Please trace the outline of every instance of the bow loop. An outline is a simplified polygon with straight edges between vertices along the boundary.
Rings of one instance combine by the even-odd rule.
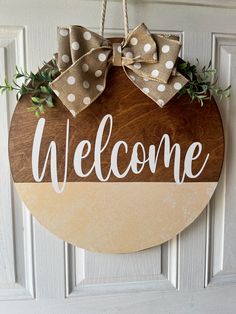
[[[57,34],[58,32],[58,66],[59,70],[63,72],[68,68],[81,57],[87,53],[92,49],[103,46],[106,40],[101,36],[96,33],[89,30],[81,26],[74,25],[69,28],[58,27]]]
[[[137,62],[144,62],[153,63],[157,62],[157,48],[156,44],[147,28],[143,22],[142,24],[138,26],[129,34],[124,43],[123,48],[123,53],[124,57],[131,58],[132,58]]]
[[[187,79],[176,71],[175,66],[181,46],[176,37],[160,35],[152,35],[144,24],[141,24],[132,31],[122,43],[113,43],[99,35],[81,26],[71,26],[70,29],[64,28],[58,28],[58,38],[59,48],[57,58],[57,63],[61,74],[51,83],[51,87],[61,100],[64,105],[69,109],[74,116],[78,113],[83,110],[98,98],[105,88],[107,75],[108,71],[111,66],[122,66],[128,78],[141,90],[157,104],[162,107],[187,83]]]
[[[175,66],[181,46],[180,42],[175,38],[170,36],[158,35],[152,35],[153,40],[155,41],[156,47],[158,47],[158,52],[153,52],[152,59],[145,62],[137,60],[134,64],[128,64],[127,67],[131,69],[134,73],[138,74],[142,77],[151,80],[167,84],[167,83],[171,76],[175,71]]]

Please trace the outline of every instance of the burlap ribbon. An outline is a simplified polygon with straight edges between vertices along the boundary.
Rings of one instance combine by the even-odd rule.
[[[157,104],[162,107],[187,83],[187,79],[176,71],[175,65],[181,45],[179,41],[174,36],[152,35],[143,23],[137,27],[119,44],[113,43],[101,36],[81,26],[71,26],[70,29],[64,28],[58,28],[58,38],[59,48],[57,56],[57,63],[61,73],[51,84],[52,89],[74,116],[95,101],[101,94],[105,88],[108,70],[112,66],[122,66],[127,76],[137,87]]]

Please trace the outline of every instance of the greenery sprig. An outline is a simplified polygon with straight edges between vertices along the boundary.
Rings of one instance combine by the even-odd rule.
[[[28,111],[33,111],[37,117],[44,113],[46,107],[50,108],[54,107],[54,102],[53,98],[54,94],[49,84],[60,74],[55,61],[54,59],[49,63],[44,62],[44,66],[36,73],[24,71],[16,66],[16,73],[13,80],[12,84],[9,84],[7,80],[4,81],[4,85],[0,85],[0,93],[15,91],[18,100],[20,96],[30,94],[31,96],[32,106],[28,107]],[[19,84],[17,80],[22,79],[23,83]]]
[[[202,67],[204,68],[199,69],[199,62],[197,58],[197,64],[191,64],[188,62],[182,61],[184,62],[179,62],[177,66],[177,70],[186,77],[189,81],[179,92],[180,95],[188,94],[192,101],[196,100],[203,106],[205,101],[211,99],[212,96],[216,96],[220,97],[220,99],[224,98],[228,98],[230,95],[230,91],[231,85],[224,89],[220,88],[217,84],[217,78],[215,78],[216,73],[216,69],[213,70],[211,60],[206,68],[206,66]]]
[[[21,95],[31,94],[32,106],[28,107],[28,111],[33,111],[37,117],[44,113],[45,107],[51,108],[55,106],[53,90],[50,88],[50,84],[60,73],[55,60],[54,59],[48,63],[45,62],[43,68],[38,70],[36,74],[32,72],[29,73],[16,67],[16,72],[12,84],[9,84],[7,80],[4,81],[4,85],[0,85],[0,93],[7,92],[16,91],[18,100]],[[180,96],[185,94],[189,95],[192,101],[196,100],[203,106],[205,101],[210,99],[213,95],[222,98],[226,98],[230,96],[230,86],[225,89],[222,89],[217,86],[217,79],[215,79],[216,70],[212,68],[211,61],[207,67],[205,66],[199,70],[199,61],[197,59],[197,64],[191,64],[180,59],[177,65],[177,70],[186,77],[189,81],[179,92]],[[20,85],[17,80],[23,79],[23,83]]]

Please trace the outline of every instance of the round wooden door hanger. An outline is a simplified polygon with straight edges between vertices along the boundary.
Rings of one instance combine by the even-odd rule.
[[[107,86],[102,95],[92,104],[74,118],[61,102],[57,99],[56,107],[46,111],[45,115],[39,119],[25,112],[31,99],[27,96],[22,97],[17,105],[11,122],[9,146],[11,169],[17,191],[34,216],[47,228],[62,239],[80,247],[99,252],[133,252],[154,246],[169,240],[191,223],[202,211],[209,201],[216,187],[221,171],[224,152],[224,138],[221,118],[216,104],[213,99],[201,107],[198,103],[190,102],[189,96],[175,97],[162,109],[136,87],[127,77],[121,67],[112,67],[108,74]]]

